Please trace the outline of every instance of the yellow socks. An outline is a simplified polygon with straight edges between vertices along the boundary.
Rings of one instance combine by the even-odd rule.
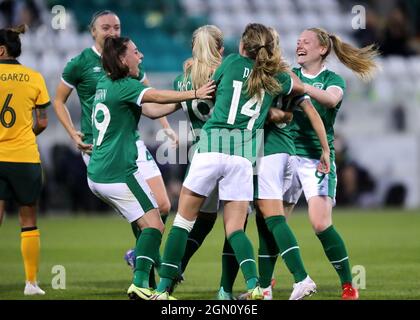
[[[21,235],[21,251],[23,259],[26,277],[26,281],[34,282],[37,280],[37,276],[39,264],[40,250],[40,231],[35,227],[33,228],[23,228]],[[31,229],[25,232],[24,229]]]

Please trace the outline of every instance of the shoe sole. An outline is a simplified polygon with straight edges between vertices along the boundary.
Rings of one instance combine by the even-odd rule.
[[[317,292],[316,289],[311,289],[313,290],[309,290],[305,292],[303,296],[295,300],[302,300],[307,297],[310,297]]]
[[[127,293],[128,296],[130,300],[152,300],[150,299],[154,296],[152,295],[148,296],[140,292],[141,293],[138,293],[134,291]]]

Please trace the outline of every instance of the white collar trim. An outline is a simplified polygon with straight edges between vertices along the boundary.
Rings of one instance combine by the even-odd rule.
[[[94,45],[90,48],[94,51],[95,55],[96,53],[100,58],[101,56],[101,55]]]
[[[317,77],[324,71],[327,69],[325,65],[324,65],[319,72],[315,75],[306,74],[303,70],[303,69],[302,67],[302,72],[301,70],[303,76],[307,77],[305,78],[313,79]]]

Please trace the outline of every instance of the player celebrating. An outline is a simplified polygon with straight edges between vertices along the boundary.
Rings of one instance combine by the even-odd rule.
[[[337,36],[318,28],[313,28],[303,31],[299,38],[296,51],[297,61],[301,67],[293,70],[305,85],[305,93],[310,96],[312,102],[320,115],[325,126],[330,149],[331,169],[327,175],[318,170],[319,159],[322,153],[322,148],[311,125],[302,112],[295,111],[292,126],[292,134],[296,148],[296,171],[290,192],[284,199],[289,203],[287,211],[291,212],[303,189],[308,205],[309,217],[313,228],[323,247],[326,255],[340,277],[342,288],[342,300],[353,300],[358,299],[358,290],[352,286],[352,277],[349,260],[344,242],[332,224],[332,208],[335,203],[336,175],[334,162],[335,156],[333,143],[334,139],[334,122],[341,105],[346,87],[343,78],[326,68],[324,64],[329,54],[334,51],[340,62],[352,70],[363,79],[370,79],[377,66],[374,59],[378,54],[373,45],[359,49],[341,41]]]
[[[92,130],[93,152],[88,167],[88,183],[93,193],[106,202],[131,223],[136,223],[141,232],[138,238],[135,251],[136,259],[133,282],[127,292],[130,298],[150,299],[152,292],[149,287],[149,279],[150,271],[159,255],[159,248],[164,227],[152,192],[139,171],[136,163],[137,153],[137,125],[142,113],[149,117],[156,118],[166,115],[175,110],[172,105],[157,106],[141,105],[146,102],[167,103],[174,103],[194,99],[208,99],[215,86],[208,83],[199,89],[182,92],[157,90],[145,86],[135,79],[139,74],[139,64],[143,56],[137,49],[133,42],[126,38],[120,38],[108,37],[105,41],[103,55],[103,66],[107,75],[99,80],[93,104],[92,117],[93,126]]]
[[[265,126],[264,137],[264,156],[260,158],[257,168],[257,176],[254,187],[255,201],[257,213],[256,219],[260,245],[259,250],[259,260],[260,282],[266,293],[265,299],[270,299],[271,290],[270,286],[275,262],[278,254],[283,258],[288,269],[293,275],[295,281],[294,288],[290,296],[290,300],[300,300],[316,291],[316,285],[306,272],[300,254],[300,250],[294,235],[286,222],[283,205],[283,195],[290,186],[293,173],[290,162],[290,156],[296,154],[292,138],[290,134],[290,125],[270,123]],[[320,157],[320,173],[328,173],[330,165],[329,160],[330,151],[324,127],[321,118],[312,104],[307,99],[300,99],[299,106],[309,120],[310,125],[312,125],[322,147],[322,153]],[[289,76],[283,88],[288,93],[294,95],[303,93],[303,83],[293,74],[293,81]],[[280,50],[278,33],[271,29],[277,44],[277,50]]]
[[[161,279],[154,299],[170,299],[167,291],[173,279],[177,276],[180,262],[185,250],[185,245],[198,213],[205,199],[218,184],[219,198],[224,201],[224,220],[226,236],[234,252],[245,278],[248,291],[248,299],[263,299],[263,294],[259,285],[252,244],[243,230],[249,202],[253,197],[253,184],[252,151],[258,150],[257,141],[257,130],[262,128],[268,112],[275,96],[282,92],[282,87],[276,76],[282,69],[281,58],[274,49],[275,43],[272,35],[266,27],[260,24],[249,24],[244,31],[240,43],[240,54],[232,54],[224,60],[213,76],[218,86],[214,110],[210,118],[203,127],[198,145],[199,149],[195,154],[181,192],[178,211],[166,243],[160,273]]]
[[[25,269],[26,283],[24,291],[24,295],[45,295],[44,291],[38,286],[37,277],[40,255],[40,233],[37,227],[36,210],[36,203],[40,195],[42,186],[42,170],[40,162],[40,157],[35,137],[46,129],[48,122],[46,107],[50,104],[50,100],[44,79],[41,74],[21,64],[16,60],[21,55],[21,43],[19,35],[25,31],[25,26],[20,26],[14,29],[0,29],[0,62],[2,73],[2,77],[0,81],[0,101],[2,110],[0,116],[0,225],[2,220],[5,208],[5,201],[13,198],[19,203],[19,217],[21,229],[21,251]],[[34,126],[32,115],[34,111],[36,120]]]
[[[104,74],[101,62],[101,55],[103,50],[104,42],[107,37],[116,37],[120,36],[121,30],[120,21],[117,15],[111,11],[105,10],[94,14],[90,25],[90,31],[95,42],[93,46],[82,51],[82,53],[68,62],[62,74],[62,80],[58,86],[54,103],[54,108],[60,121],[76,145],[81,151],[86,165],[88,164],[92,146],[92,126],[91,122],[92,110],[92,103],[94,98],[97,82]],[[167,215],[170,210],[170,203],[160,171],[143,141],[139,138],[137,141],[138,151],[138,164],[139,170],[155,195],[163,220],[166,221]],[[81,133],[75,129],[67,108],[65,104],[73,89],[76,89],[81,105]],[[173,133],[166,118],[161,118],[160,121],[170,137],[177,141],[178,138]],[[146,85],[150,85],[141,68],[137,79],[138,79]],[[138,238],[138,230],[135,224],[132,225],[133,231]]]

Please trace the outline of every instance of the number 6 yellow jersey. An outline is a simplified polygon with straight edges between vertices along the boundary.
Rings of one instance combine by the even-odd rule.
[[[40,73],[20,64],[17,60],[0,60],[0,162],[40,163],[40,158],[35,135],[32,130],[33,126],[33,110],[36,108],[45,108],[50,104],[50,100],[44,79]]]

